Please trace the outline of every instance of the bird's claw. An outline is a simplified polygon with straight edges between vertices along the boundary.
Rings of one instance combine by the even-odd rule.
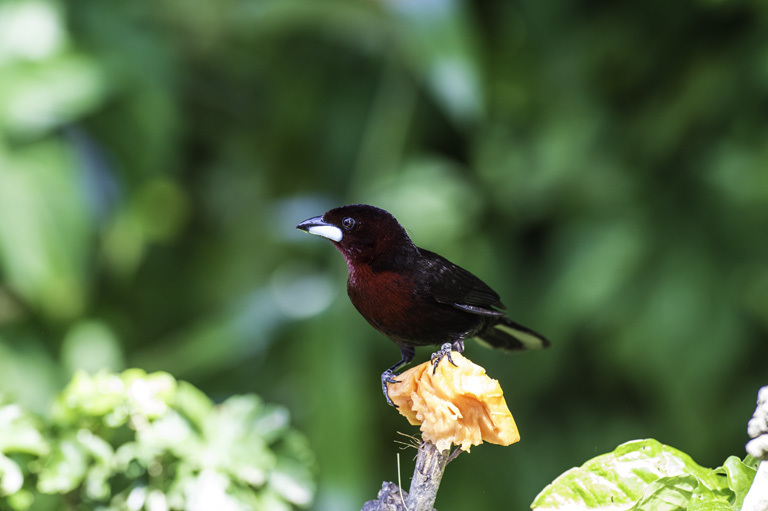
[[[433,366],[433,375],[436,371],[437,367],[444,356],[448,356],[449,361],[454,365],[455,365],[451,357],[451,352],[453,347],[451,343],[444,343],[436,352],[432,353],[431,358],[431,362]]]
[[[394,408],[399,408],[393,402],[390,397],[388,393],[388,383],[400,383],[400,380],[395,380],[396,372],[388,370],[381,375],[382,389],[386,399],[387,403]]]
[[[434,352],[431,356],[431,362],[433,366],[433,374],[435,374],[438,366],[443,357],[447,356],[448,360],[454,367],[458,367],[456,363],[452,359],[451,354],[454,350],[460,353],[464,352],[464,345],[463,340],[459,340],[452,343],[444,343],[438,351]]]

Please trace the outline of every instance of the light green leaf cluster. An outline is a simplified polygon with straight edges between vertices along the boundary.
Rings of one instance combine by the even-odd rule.
[[[314,495],[312,468],[314,461],[305,438],[290,427],[288,412],[281,407],[266,405],[255,395],[233,396],[217,406],[193,385],[178,381],[166,373],[147,374],[137,368],[118,374],[103,371],[92,376],[80,371],[56,400],[46,424],[25,413],[17,404],[0,407],[0,506],[16,510],[61,508],[62,498],[89,509],[134,511],[144,509],[186,510],[220,509],[225,510],[265,509],[273,511],[288,510],[309,505]]]
[[[40,425],[37,420],[16,404],[0,404],[0,503],[7,499],[7,504],[13,509],[27,509],[32,501],[32,494],[24,486],[24,471],[20,464],[21,460],[37,456],[43,456],[49,453],[49,446],[40,432]]]
[[[610,453],[601,455],[590,460],[580,467],[568,470],[549,485],[537,496],[531,507],[535,510],[576,510],[673,511],[681,510],[702,511],[722,511],[739,510],[756,472],[750,460],[743,462],[734,456],[728,458],[723,466],[713,470],[699,466],[687,454],[652,439],[626,442]]]

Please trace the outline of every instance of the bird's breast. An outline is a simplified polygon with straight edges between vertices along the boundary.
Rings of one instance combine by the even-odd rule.
[[[408,278],[400,274],[388,271],[374,272],[369,268],[359,268],[351,274],[348,283],[348,292],[351,302],[360,313],[370,324],[383,333],[391,337],[398,337],[401,329],[405,328],[413,319],[413,285]]]

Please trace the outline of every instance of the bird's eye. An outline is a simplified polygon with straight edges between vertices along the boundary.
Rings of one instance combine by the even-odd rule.
[[[344,229],[348,230],[352,229],[355,225],[356,223],[354,219],[350,217],[345,217],[342,221],[342,225]]]

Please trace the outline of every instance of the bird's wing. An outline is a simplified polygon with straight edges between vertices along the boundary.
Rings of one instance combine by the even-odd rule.
[[[501,316],[505,314],[499,310],[505,308],[498,294],[480,279],[468,271],[452,263],[441,256],[425,249],[419,249],[422,256],[420,260],[421,274],[425,290],[430,293],[437,302],[451,305],[458,308],[475,314],[487,316]]]

